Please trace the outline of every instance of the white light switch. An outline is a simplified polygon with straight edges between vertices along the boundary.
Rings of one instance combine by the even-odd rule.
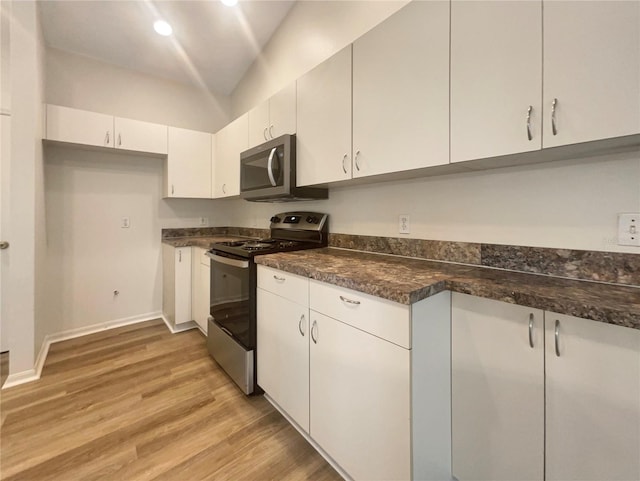
[[[121,220],[121,228],[129,228],[130,226],[130,221],[129,217],[122,217]]]
[[[618,216],[618,245],[623,245],[640,246],[640,213],[620,213]]]
[[[399,233],[404,234],[409,234],[410,232],[410,222],[409,215],[401,214],[399,217]]]

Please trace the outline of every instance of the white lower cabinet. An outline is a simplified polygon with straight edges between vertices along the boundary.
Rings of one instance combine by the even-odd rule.
[[[209,259],[206,255],[207,250],[199,247],[192,247],[192,291],[191,295],[192,317],[204,334],[207,334],[207,320],[209,316],[210,308],[210,263]]]
[[[622,327],[549,312],[545,312],[546,352],[545,360],[546,386],[546,481],[640,480],[640,330]],[[556,351],[556,330],[558,342]]]
[[[452,293],[452,471],[454,476],[461,481],[478,480],[530,481],[543,479],[544,463],[544,347],[543,314],[540,310],[457,293]]]
[[[411,455],[410,350],[401,347],[327,316],[311,311],[310,388],[310,432],[312,437],[352,478],[360,480],[387,479],[411,480]]]
[[[640,340],[640,330],[611,325],[457,293],[452,294],[452,473],[458,480],[581,480],[640,480]]]
[[[173,326],[191,321],[192,287],[192,282],[191,247],[173,247],[166,244],[162,244],[163,274],[163,304],[162,311],[164,316]]]
[[[450,480],[450,293],[444,292],[410,306],[401,304],[258,265],[258,383],[272,399],[347,476],[356,480],[398,479]]]

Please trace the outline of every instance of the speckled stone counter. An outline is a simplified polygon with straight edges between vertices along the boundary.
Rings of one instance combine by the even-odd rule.
[[[215,243],[249,239],[245,237],[227,235],[213,235],[209,236],[192,236],[180,237],[162,238],[162,243],[177,247],[192,247],[190,246],[200,247],[206,249],[210,249]]]
[[[576,280],[440,262],[331,248],[272,254],[255,257],[256,263],[405,304],[411,304],[442,291],[449,290],[608,323],[640,329],[640,288]]]

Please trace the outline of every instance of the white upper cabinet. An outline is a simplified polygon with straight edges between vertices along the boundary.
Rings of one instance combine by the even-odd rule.
[[[359,177],[413,169],[449,163],[449,1],[418,1],[410,3],[353,43],[353,177]]]
[[[546,312],[545,317],[546,345],[545,367],[546,377],[546,481],[574,480],[588,481],[605,480],[640,480],[640,330]]]
[[[118,117],[114,118],[114,129],[115,133],[114,146],[119,149],[160,154],[167,154],[168,150],[168,137],[167,126],[163,125]]]
[[[94,146],[114,147],[114,116],[49,104],[46,107],[46,131],[45,138],[49,140]]]
[[[165,191],[165,197],[196,198],[211,198],[212,139],[209,133],[178,128],[169,127],[168,153],[167,160]]]
[[[244,114],[226,126],[216,134],[216,143],[215,166],[213,193],[215,198],[234,196],[239,195],[240,173],[240,153],[248,149],[248,114]]]
[[[296,83],[294,82],[274,95],[268,100],[249,111],[249,147],[253,147],[267,141],[285,134],[294,134],[296,131]]]
[[[595,1],[589,2],[545,1],[544,9],[544,148],[640,133],[640,1]],[[555,116],[555,135],[552,125]]]
[[[541,121],[542,117],[542,1],[474,1],[452,0],[451,9],[451,162],[456,162],[538,150],[542,147]],[[573,30],[572,22],[567,22],[565,26],[567,32]],[[570,84],[575,84],[575,76],[568,75]],[[576,7],[580,8],[587,2],[576,2]]]
[[[300,78],[297,83],[297,186],[304,186],[342,180],[351,178],[351,128],[352,124],[351,107],[351,85],[352,47],[349,45],[327,60]]]
[[[168,127],[164,125],[117,117],[105,114],[48,104],[46,108],[46,128],[45,139],[50,140],[92,146],[106,147],[139,152],[158,154],[167,154],[168,144]]]

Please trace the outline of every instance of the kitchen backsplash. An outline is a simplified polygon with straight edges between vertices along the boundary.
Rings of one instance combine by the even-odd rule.
[[[332,247],[473,265],[561,277],[626,285],[640,286],[640,255],[634,254],[579,250],[546,248],[476,243],[455,242],[405,238],[367,236],[334,233],[329,235],[328,244]],[[195,237],[218,235],[227,235],[259,238],[268,237],[271,232],[267,229],[236,227],[202,227],[200,228],[162,229],[162,238]]]

